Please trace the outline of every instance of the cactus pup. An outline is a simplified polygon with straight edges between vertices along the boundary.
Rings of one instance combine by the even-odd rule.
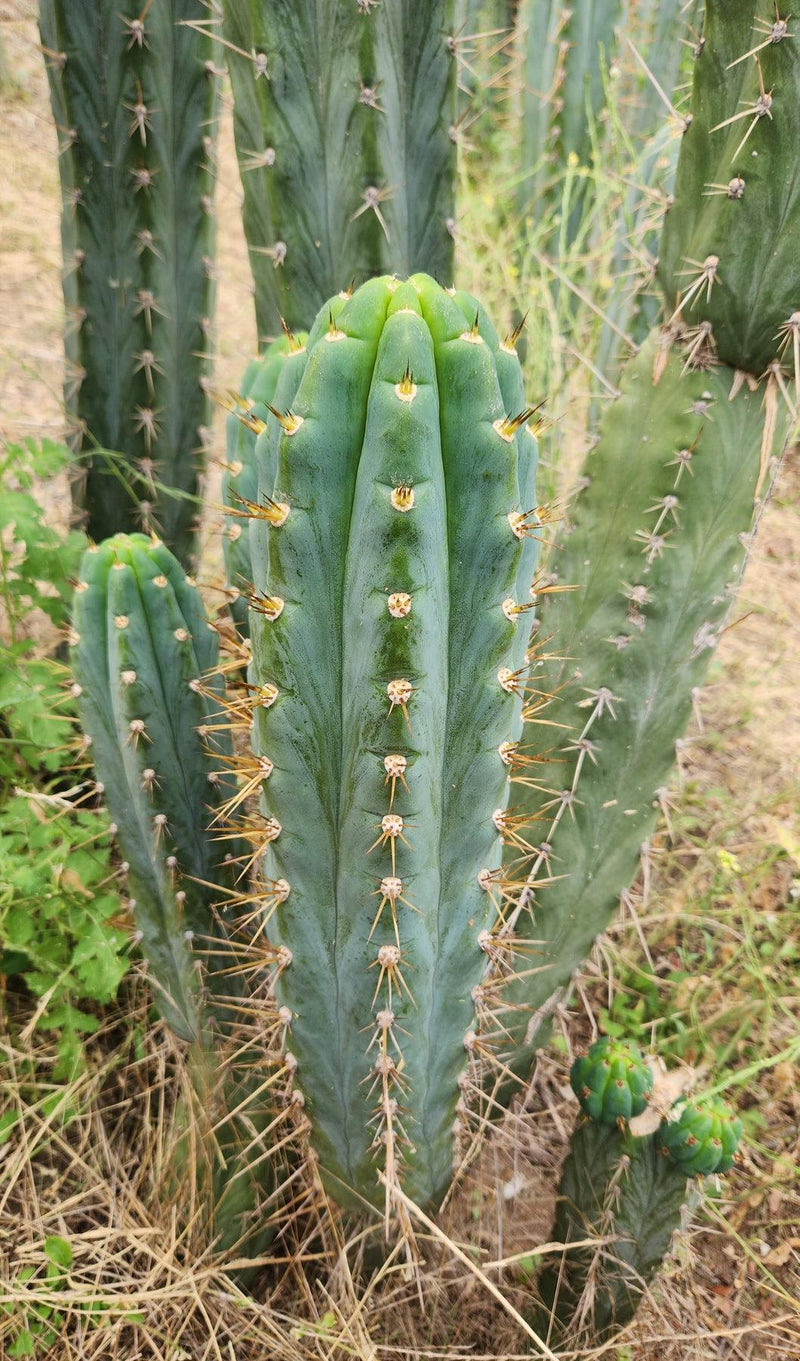
[[[192,554],[209,413],[205,384],[209,361],[213,307],[213,155],[217,110],[217,78],[211,35],[190,25],[207,17],[206,0],[159,0],[156,4],[114,0],[41,0],[39,25],[58,137],[62,201],[66,359],[65,404],[76,461],[72,492],[76,516],[96,542],[119,531],[156,530],[184,563]]]
[[[536,1284],[541,1303],[533,1315],[539,1334],[561,1344],[593,1346],[603,1342],[630,1321],[670,1249],[672,1239],[699,1198],[686,1180],[730,1170],[741,1133],[741,1123],[724,1101],[713,1099],[686,1100],[648,1133],[635,1133],[622,1116],[614,1121],[584,1115],[575,1126],[561,1174],[552,1240],[565,1246],[563,1254],[544,1269]],[[587,1083],[620,1062],[618,1043],[603,1038],[574,1063],[570,1081],[585,1112]],[[641,1074],[649,1071],[633,1045],[624,1045],[624,1064],[628,1077],[615,1079],[622,1106],[640,1107]]]

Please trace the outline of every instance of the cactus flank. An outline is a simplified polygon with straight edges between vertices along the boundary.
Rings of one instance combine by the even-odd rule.
[[[234,788],[225,765],[231,745],[227,731],[220,731],[221,682],[202,679],[217,663],[218,639],[206,616],[197,590],[166,547],[142,535],[118,536],[86,551],[75,600],[72,662],[78,710],[128,872],[135,920],[161,1012],[180,1037],[197,1040],[203,1029],[199,960],[206,961],[205,978],[214,993],[228,991],[219,955],[226,934],[214,911],[230,845],[206,834],[216,812]]]
[[[196,588],[164,545],[141,535],[118,535],[85,553],[75,602],[72,659],[77,703],[103,798],[113,819],[131,893],[129,902],[158,1008],[176,1035],[187,1042],[192,1099],[179,1115],[179,1123],[200,1127],[200,1141],[186,1133],[179,1141],[170,1174],[178,1182],[196,1179],[202,1190],[200,1204],[216,1247],[251,1253],[262,1251],[274,1234],[274,1222],[258,1218],[260,1200],[274,1195],[277,1180],[271,1154],[254,1146],[276,1113],[269,1094],[281,1062],[271,1054],[246,1048],[250,1038],[242,1021],[244,962],[234,956],[229,903],[241,867],[234,858],[244,845],[221,825],[226,801],[235,795],[230,739],[222,714],[222,680],[214,672],[218,651],[218,635],[207,619]]]
[[[528,941],[526,968],[496,970],[495,983],[508,1010],[502,1021],[512,1039],[505,1051],[505,1063],[526,1074],[555,996],[607,926],[629,888],[664,801],[676,748],[690,717],[744,565],[753,527],[769,484],[762,471],[783,445],[790,421],[774,382],[764,392],[723,366],[693,370],[667,337],[655,333],[626,369],[621,397],[607,410],[596,449],[589,455],[553,562],[559,576],[540,601],[538,628],[532,643],[533,669],[524,690],[528,723],[511,762],[509,808],[516,832],[505,837],[503,892],[514,901],[506,920],[518,943]]]
[[[496,918],[488,880],[498,857],[508,787],[507,760],[521,721],[515,678],[524,662],[526,624],[519,617],[520,583],[532,574],[533,547],[516,530],[531,500],[537,445],[527,426],[518,364],[473,299],[450,295],[424,275],[403,283],[381,278],[364,285],[347,302],[324,306],[309,335],[303,374],[290,403],[258,439],[259,498],[269,543],[253,542],[254,587],[266,607],[252,616],[255,751],[273,764],[263,795],[271,826],[265,860],[274,887],[269,932],[284,952],[277,997],[292,1013],[289,1042],[324,1181],[344,1201],[382,1198],[378,1171],[421,1203],[437,1203],[451,1180],[460,1077],[475,1048],[476,1000]]]
[[[115,0],[42,0],[39,24],[59,142],[66,321],[65,399],[71,444],[77,454],[72,493],[76,515],[95,541],[120,531],[156,530],[184,563],[192,556],[198,512],[198,491],[210,421],[206,389],[213,307],[213,155],[218,98],[210,34],[189,26],[206,15],[205,0],[166,0],[134,9]]]
[[[276,335],[282,318],[294,329],[308,327],[327,298],[352,281],[392,271],[404,274],[421,269],[452,279],[457,125],[455,56],[452,48],[455,0],[395,0],[389,5],[359,0],[224,0],[223,40],[233,88],[235,136],[244,193],[244,224],[256,289],[256,315],[260,339]]]
[[[239,391],[226,393],[221,399],[230,412],[226,424],[226,458],[222,481],[222,500],[227,509],[223,531],[223,548],[230,609],[238,631],[244,637],[249,636],[248,607],[252,577],[248,521],[257,496],[258,480],[255,462],[256,437],[264,426],[280,375],[288,360],[290,368],[299,362],[295,357],[302,355],[306,339],[305,332],[295,336],[290,333],[273,342],[260,358],[253,360],[245,371]]]

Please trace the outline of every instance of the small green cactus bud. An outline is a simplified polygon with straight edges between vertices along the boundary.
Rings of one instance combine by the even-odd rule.
[[[652,1088],[653,1078],[636,1046],[629,1041],[604,1037],[593,1044],[586,1055],[578,1058],[573,1064],[571,1072],[571,1084],[583,1111],[596,1121],[603,1123],[613,1123],[619,1119],[630,1119],[645,1110],[647,1094]]]
[[[728,1104],[717,1098],[685,1101],[676,1120],[662,1122],[659,1132],[662,1153],[681,1169],[688,1178],[697,1175],[705,1176],[728,1171],[734,1163],[736,1150],[742,1133],[742,1123]]]

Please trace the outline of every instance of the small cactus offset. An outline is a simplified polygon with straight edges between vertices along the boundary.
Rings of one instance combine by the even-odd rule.
[[[161,1012],[179,1037],[197,1041],[204,1029],[204,983],[223,1002],[233,985],[220,972],[226,964],[223,929],[213,909],[222,894],[217,886],[234,880],[223,870],[234,843],[209,836],[208,828],[232,789],[226,761],[230,752],[229,733],[220,730],[221,692],[217,680],[200,680],[216,665],[218,635],[207,620],[197,589],[165,546],[142,535],[118,536],[86,551],[75,598],[72,663],[79,716],[90,743],[90,753],[128,868],[134,916]]]
[[[192,554],[198,509],[197,497],[209,412],[205,388],[213,307],[213,152],[217,104],[212,38],[189,25],[208,16],[205,0],[159,0],[154,4],[122,4],[115,0],[41,0],[39,24],[59,142],[64,270],[66,371],[65,394],[71,441],[77,456],[73,493],[76,514],[96,541],[119,531],[156,529],[183,562]]]
[[[676,1123],[670,1115],[655,1132],[635,1133],[623,1120],[581,1119],[575,1126],[561,1176],[551,1241],[564,1244],[564,1253],[543,1270],[536,1285],[541,1304],[534,1313],[534,1326],[550,1342],[596,1345],[604,1341],[629,1322],[670,1249],[674,1233],[683,1225],[700,1196],[687,1187],[687,1177],[730,1170],[741,1132],[741,1123],[723,1101],[687,1101]],[[578,1059],[572,1069],[572,1086],[585,1111],[583,1089],[586,1064],[593,1065],[593,1054],[609,1041],[599,1041],[584,1059]],[[641,1056],[630,1043],[625,1050],[637,1070],[648,1071]],[[570,1244],[594,1238],[598,1243],[573,1249]]]
[[[307,337],[304,332],[295,337],[290,333],[273,342],[260,358],[253,360],[245,371],[239,391],[226,394],[222,400],[231,413],[226,421],[226,458],[222,481],[222,500],[227,509],[223,531],[223,548],[231,614],[241,637],[249,634],[248,611],[252,574],[248,523],[252,507],[257,498],[258,482],[255,460],[256,439],[264,425],[281,372],[288,361],[290,368],[296,361],[292,357],[302,355]]]
[[[741,1122],[726,1103],[716,1098],[707,1098],[703,1100],[688,1100],[680,1107],[676,1118],[663,1121],[659,1131],[660,1150],[687,1176],[703,1176],[727,1172],[733,1166],[735,1154],[742,1132]]]
[[[605,1038],[596,1042],[585,1056],[576,1059],[571,1072],[571,1083],[583,1111],[599,1123],[614,1123],[621,1119],[628,1120],[642,1113],[653,1084],[652,1074],[636,1047],[628,1041]]]
[[[796,21],[771,0],[706,0],[704,33],[696,51],[690,125],[683,139],[675,183],[674,201],[666,216],[658,273],[674,318],[704,334],[706,346],[724,362],[759,376],[780,360],[794,373],[795,392],[800,394],[800,254],[796,248],[800,224],[800,185],[795,171],[800,130],[800,38]]]
[[[235,136],[244,193],[244,224],[255,282],[257,330],[262,340],[277,335],[282,318],[294,329],[310,326],[324,300],[349,283],[388,271],[406,273],[422,268],[447,280],[452,279],[456,153],[456,63],[452,46],[455,0],[396,0],[390,5],[361,0],[224,0],[223,42],[233,87]]]
[[[264,788],[271,939],[282,949],[277,999],[292,1014],[288,1037],[324,1182],[345,1203],[380,1202],[399,1184],[419,1203],[437,1203],[451,1180],[460,1076],[474,1053],[477,1000],[497,918],[490,889],[508,790],[507,762],[522,720],[515,680],[525,660],[524,602],[538,545],[520,531],[533,496],[537,446],[527,426],[518,362],[508,341],[501,344],[474,298],[449,294],[424,275],[402,283],[382,277],[323,307],[308,337],[303,375],[289,399],[280,380],[266,431],[258,439],[259,503],[252,541],[254,586],[262,606],[251,614],[255,750],[272,768]]]

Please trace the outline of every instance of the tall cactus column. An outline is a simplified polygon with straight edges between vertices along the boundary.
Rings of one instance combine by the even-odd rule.
[[[341,288],[383,272],[426,270],[448,281],[452,280],[456,147],[456,63],[452,48],[455,0],[400,0],[378,5],[372,0],[224,0],[223,42],[233,87],[235,136],[244,193],[244,224],[255,283],[258,333],[263,340],[278,334],[281,317],[294,329],[308,327],[325,300]]]
[[[184,562],[190,556],[198,510],[196,499],[209,417],[206,385],[213,304],[213,151],[217,106],[213,43],[207,31],[189,26],[208,17],[205,0],[157,0],[151,4],[98,0],[41,0],[39,23],[59,141],[66,318],[66,403],[72,444],[78,457],[73,491],[75,505],[91,537],[98,541],[120,530],[156,529]]]
[[[663,232],[661,277],[667,300],[669,324],[652,334],[623,377],[621,397],[607,410],[597,446],[586,461],[566,527],[552,559],[559,583],[575,588],[542,600],[540,634],[555,644],[532,644],[527,730],[510,771],[522,837],[507,838],[503,882],[510,901],[507,930],[530,944],[529,968],[494,975],[509,1010],[496,1037],[510,1065],[523,1074],[540,1039],[542,1015],[608,923],[635,875],[639,854],[655,824],[679,741],[728,614],[774,468],[796,416],[800,285],[800,196],[797,191],[796,150],[800,136],[800,45],[790,23],[765,1],[729,4],[708,0],[703,40],[696,48],[691,121],[680,149],[675,195]]]
[[[284,370],[275,392],[275,415],[257,445],[262,522],[269,534],[252,538],[255,587],[270,607],[252,615],[256,752],[271,763],[264,799],[270,819],[264,869],[272,880],[270,935],[282,949],[278,997],[291,1013],[289,1041],[326,1184],[343,1200],[383,1202],[378,1172],[425,1204],[440,1199],[450,1181],[459,1079],[475,1037],[474,989],[484,971],[486,935],[495,917],[485,869],[496,861],[507,786],[505,756],[521,722],[515,680],[524,653],[525,628],[517,622],[518,577],[524,560],[532,573],[531,546],[515,532],[530,493],[536,446],[527,428],[518,366],[509,347],[501,347],[474,300],[449,295],[424,275],[404,283],[380,278],[323,308],[309,335],[303,377]]]

